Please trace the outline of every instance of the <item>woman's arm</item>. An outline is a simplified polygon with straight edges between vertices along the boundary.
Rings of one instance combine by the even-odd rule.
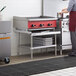
[[[61,12],[58,13],[61,14],[70,12],[66,9],[68,8],[64,8],[64,10],[63,8]]]
[[[68,8],[66,8],[62,9],[62,10],[59,14],[67,13],[71,11],[72,11],[73,6],[75,3],[75,1],[73,0],[69,0]]]

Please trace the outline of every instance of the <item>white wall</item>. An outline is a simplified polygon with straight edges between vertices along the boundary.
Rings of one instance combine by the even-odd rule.
[[[36,16],[40,16],[41,14],[41,0],[0,0],[0,10],[3,6],[7,6],[6,7],[3,11],[2,13],[1,11],[2,19],[5,20],[11,20],[12,21],[13,20],[13,16],[23,16],[27,17],[30,16],[28,17],[34,16],[32,17]],[[12,48],[11,55],[17,55],[17,38],[16,40],[17,34],[12,31]]]
[[[41,14],[41,0],[0,0],[0,8],[3,8],[1,7],[6,6],[6,9],[0,14],[3,14],[3,18],[4,20],[8,20],[12,19],[12,16],[17,16],[15,15],[24,16],[28,16],[26,17],[31,16],[40,16]]]
[[[44,0],[44,15],[49,16],[57,17],[57,12],[60,12],[63,8],[67,8],[68,6],[68,4],[69,0],[64,1],[60,0]]]

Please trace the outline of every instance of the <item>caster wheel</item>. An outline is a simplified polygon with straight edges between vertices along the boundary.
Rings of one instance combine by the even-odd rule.
[[[11,61],[10,60],[7,56],[4,60],[5,64],[7,64]]]

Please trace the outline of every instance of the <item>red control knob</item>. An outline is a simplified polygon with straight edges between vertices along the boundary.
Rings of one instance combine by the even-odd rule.
[[[48,26],[49,26],[53,25],[49,23]]]
[[[32,24],[31,27],[35,27],[37,25]]]
[[[40,27],[43,27],[44,25],[45,24],[40,24]]]

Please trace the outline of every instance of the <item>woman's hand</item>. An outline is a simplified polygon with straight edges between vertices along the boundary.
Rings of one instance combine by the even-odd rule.
[[[61,10],[63,11],[68,10],[66,9],[68,8],[64,8],[64,9]]]
[[[68,13],[68,12],[67,8],[63,8],[65,9],[62,9],[61,13],[60,11],[59,14]]]

